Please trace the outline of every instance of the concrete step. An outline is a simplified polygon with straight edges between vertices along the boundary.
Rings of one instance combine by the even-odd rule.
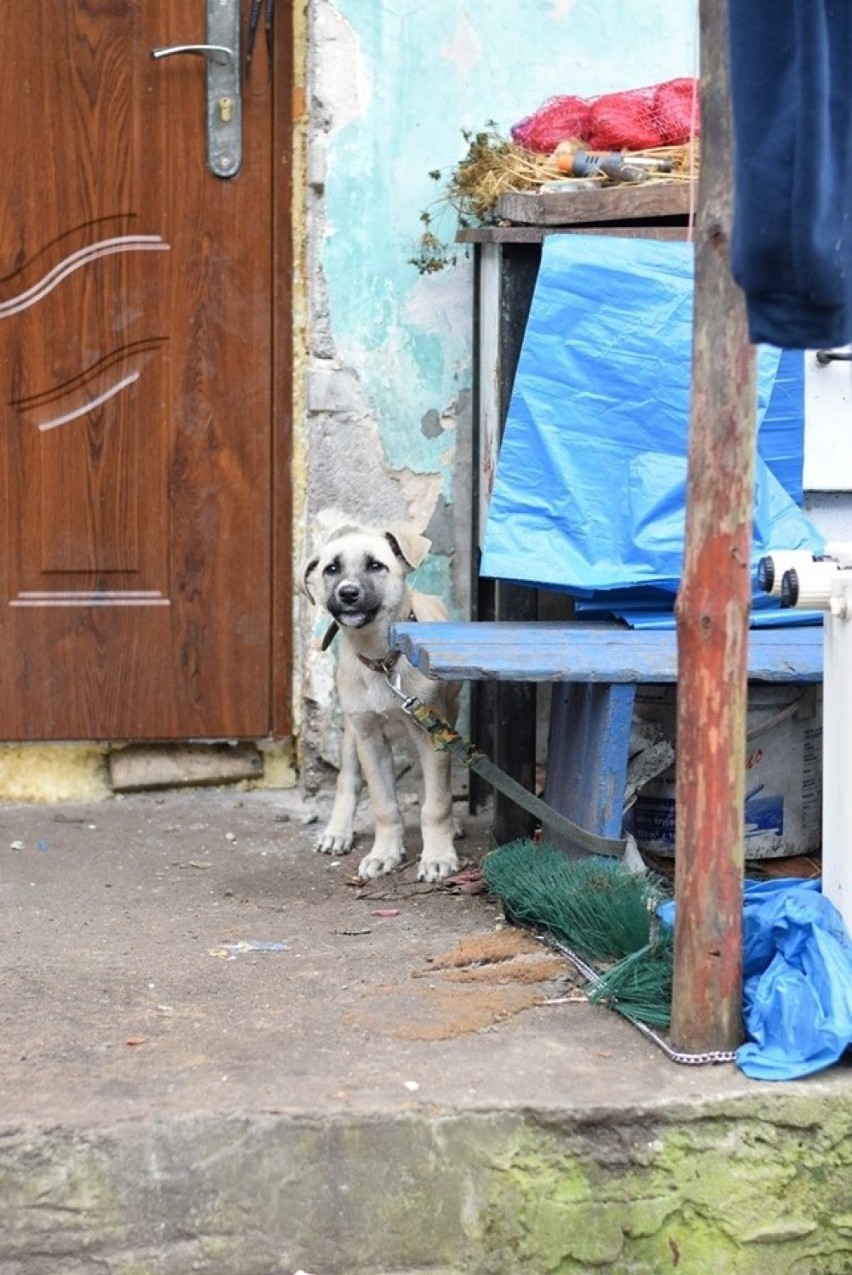
[[[282,794],[210,789],[127,796],[82,806],[0,806],[0,920],[5,941],[0,969],[0,1275],[433,1275],[542,1275],[546,1272],[830,1272],[849,1271],[852,1252],[852,1072],[844,1065],[802,1083],[775,1085],[751,1083],[734,1066],[678,1067],[614,1013],[585,1004],[568,969],[526,935],[503,926],[493,899],[416,883],[412,868],[364,888],[353,883],[353,862],[312,854],[312,841],[326,806]],[[475,862],[487,848],[487,820],[474,823],[467,853]]]

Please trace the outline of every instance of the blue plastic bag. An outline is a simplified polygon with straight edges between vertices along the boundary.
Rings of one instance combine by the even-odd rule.
[[[744,1024],[749,1039],[736,1053],[737,1066],[754,1079],[786,1080],[804,1076],[835,1064],[852,1043],[852,943],[837,909],[819,891],[819,882],[790,881],[752,884],[746,888],[744,903]]]
[[[693,245],[594,235],[556,235],[545,238],[540,270],[512,394],[487,520],[481,574],[585,594],[650,585],[675,593],[682,571],[691,368],[693,292]],[[819,553],[825,544],[776,476],[795,491],[800,483],[802,427],[796,418],[801,389],[796,363],[785,362],[779,379],[780,351],[767,348],[760,351],[758,417],[761,421],[772,398],[778,399],[779,431],[766,436],[765,452],[776,473],[760,453],[756,459],[754,563],[771,548],[806,548]]]
[[[819,879],[781,879],[769,881],[745,881],[743,897],[743,1006],[747,1041],[736,1052],[736,1063],[745,1074],[754,1079],[789,1080],[803,1077],[835,1064],[852,1044],[852,941],[837,910],[822,894]],[[675,904],[669,901],[657,909],[663,925],[674,927]]]

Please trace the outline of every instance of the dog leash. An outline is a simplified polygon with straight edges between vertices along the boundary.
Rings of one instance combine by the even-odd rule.
[[[531,793],[488,758],[476,745],[466,739],[416,696],[408,695],[402,690],[400,674],[389,660],[375,661],[376,671],[383,671],[388,686],[401,701],[401,708],[430,738],[436,751],[448,751],[468,768],[563,837],[571,849],[579,853],[621,857],[626,848],[627,840],[605,837],[589,832]]]

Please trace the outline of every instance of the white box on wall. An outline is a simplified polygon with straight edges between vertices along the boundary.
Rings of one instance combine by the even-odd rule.
[[[816,351],[805,352],[805,422],[803,478],[804,508],[816,526],[830,540],[852,540],[852,346],[837,350],[824,352],[821,358]],[[826,358],[830,354],[847,356],[843,358]]]

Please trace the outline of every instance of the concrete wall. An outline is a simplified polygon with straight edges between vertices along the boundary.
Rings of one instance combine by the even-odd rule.
[[[433,554],[418,586],[439,593],[462,615],[467,605],[470,494],[472,262],[460,248],[455,265],[422,276],[412,264],[423,228],[420,217],[444,192],[429,172],[449,173],[468,148],[462,133],[494,121],[502,134],[554,93],[592,95],[697,72],[696,8],[684,0],[530,0],[523,5],[502,0],[436,0],[428,6],[408,0],[316,0],[307,9],[307,322],[297,539],[306,550],[341,521],[412,521],[433,540]],[[334,758],[333,736],[325,730],[331,686],[331,660],[314,652],[306,639],[302,658],[305,750]],[[296,625],[304,640],[322,620],[299,606]],[[456,218],[451,214],[436,222],[437,232],[452,240]]]

